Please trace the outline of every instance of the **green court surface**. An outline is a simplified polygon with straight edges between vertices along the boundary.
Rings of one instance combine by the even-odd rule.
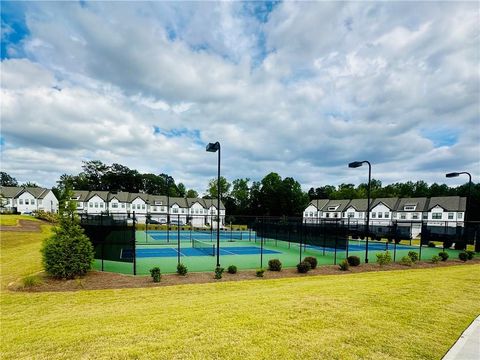
[[[313,256],[317,258],[319,265],[330,265],[337,264],[349,255],[357,255],[363,264],[365,260],[365,241],[349,240],[348,255],[346,249],[339,249],[323,248],[319,246],[302,246],[301,250],[299,244],[269,239],[264,239],[263,252],[261,248],[261,240],[256,238],[250,231],[231,235],[227,233],[220,236],[220,265],[226,269],[229,265],[235,265],[240,270],[267,268],[269,259],[279,259],[282,263],[284,268],[291,268],[296,266],[300,260],[307,256]],[[216,266],[216,256],[201,253],[192,248],[189,231],[182,232],[180,238],[180,258],[178,254],[178,232],[171,232],[168,236],[168,241],[172,242],[167,244],[167,236],[158,231],[147,234],[143,231],[137,231],[136,235],[137,243],[136,271],[137,275],[148,275],[150,269],[156,266],[160,267],[162,273],[174,273],[179,260],[186,265],[189,272],[212,272]],[[418,245],[409,245],[405,243],[394,248],[393,244],[388,244],[388,249],[397,262],[410,251],[418,252],[422,260],[429,260],[443,250],[442,248],[432,248],[424,246],[420,249]],[[133,263],[103,260],[103,270],[126,274],[133,274]],[[376,254],[385,251],[387,243],[378,241],[370,241],[368,256],[370,263],[376,263]],[[204,233],[206,234],[192,234],[192,239],[198,239],[212,246],[216,245],[216,234]],[[458,250],[446,249],[451,258],[458,258]],[[102,260],[95,260],[95,268],[100,270],[102,266]]]

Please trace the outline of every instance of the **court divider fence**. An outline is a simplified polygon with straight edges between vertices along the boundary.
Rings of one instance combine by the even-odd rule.
[[[375,262],[377,253],[389,251],[394,261],[398,261],[410,251],[417,252],[419,259],[429,259],[443,250],[455,257],[470,244],[479,252],[479,222],[464,223],[416,221],[393,222],[383,224],[371,221],[368,231],[364,223],[347,219],[308,219],[291,217],[239,216],[234,215],[221,220],[221,229],[219,233],[220,264],[223,268],[233,264],[240,270],[244,269],[267,268],[269,259],[279,259],[285,268],[294,267],[306,256],[316,257],[320,265],[337,264],[351,255],[358,256],[362,262]],[[150,214],[137,215],[133,212],[129,214],[112,213],[108,214],[81,214],[80,222],[95,248],[96,269],[104,271],[110,271],[128,274],[147,274],[152,267],[159,266],[164,273],[175,273],[178,264],[183,263],[191,271],[213,271],[216,265],[215,257],[217,242],[216,219],[214,215],[185,216],[181,214],[166,216]]]

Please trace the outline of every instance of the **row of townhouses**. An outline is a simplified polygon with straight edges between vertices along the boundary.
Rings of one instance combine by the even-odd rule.
[[[415,198],[383,198],[371,199],[370,206],[370,225],[384,226],[388,226],[394,223],[401,224],[403,223],[411,226],[411,236],[416,237],[421,231],[421,226],[422,222],[430,226],[443,226],[452,227],[463,226],[466,208],[466,198],[457,196],[447,196],[449,197]],[[367,199],[338,200],[318,199],[310,202],[303,214],[303,221],[306,223],[316,223],[324,219],[330,219],[342,221],[343,223],[358,224],[365,224],[367,216]]]
[[[36,187],[2,187],[0,189],[0,202],[2,211],[12,212],[29,213],[39,210],[50,212],[57,212],[58,208],[58,201],[51,189]]]
[[[148,213],[151,223],[167,223],[167,215],[170,215],[170,223],[182,225],[189,223],[193,226],[201,227],[210,226],[216,226],[216,220],[218,215],[217,208],[217,199],[190,198],[170,197],[159,195],[153,195],[142,193],[95,191],[75,191],[71,200],[76,202],[77,211],[80,213],[93,214],[107,213],[114,214],[133,214],[134,211],[136,217],[139,222],[145,222]],[[225,207],[221,201],[219,216],[221,225],[225,225]]]

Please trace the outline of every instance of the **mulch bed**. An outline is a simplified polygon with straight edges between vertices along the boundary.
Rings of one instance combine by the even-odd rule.
[[[177,285],[250,280],[258,280],[263,278],[256,277],[254,269],[246,271],[240,271],[236,274],[231,275],[225,272],[222,279],[216,281],[213,277],[213,272],[203,273],[189,273],[185,276],[180,276],[176,274],[163,274],[160,283],[153,283],[151,276],[137,276],[95,271],[90,272],[84,277],[72,280],[58,280],[48,277],[44,272],[37,275],[42,279],[42,283],[33,287],[25,288],[18,282],[9,284],[8,289],[14,291],[43,292],[58,292],[88,290],[159,287]],[[317,275],[343,275],[355,273],[382,271],[418,269],[443,267],[450,266],[467,266],[471,264],[480,264],[480,258],[477,257],[465,263],[457,259],[453,259],[435,264],[425,261],[416,262],[412,267],[401,265],[397,263],[381,267],[375,263],[363,264],[357,267],[350,267],[350,271],[340,271],[337,265],[320,266],[306,274],[299,274],[296,269],[284,269],[280,272],[265,271],[264,279],[293,278],[314,276]]]
[[[15,226],[1,226],[0,224],[0,231],[17,232],[41,232],[41,225],[51,224],[50,223],[43,221],[35,221],[20,219],[17,225]]]

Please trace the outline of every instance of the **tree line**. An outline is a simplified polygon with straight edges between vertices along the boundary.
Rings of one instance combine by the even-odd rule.
[[[327,185],[303,191],[299,182],[292,177],[283,178],[278,174],[273,172],[266,175],[262,180],[251,182],[249,178],[234,179],[231,183],[224,177],[220,177],[220,187],[223,201],[228,215],[236,216],[240,215],[267,216],[301,216],[310,200],[319,199],[346,199],[367,198],[367,183],[362,183],[357,186],[344,183],[337,186]],[[107,165],[97,160],[84,162],[80,173],[76,175],[63,174],[57,182],[57,186],[52,189],[56,195],[61,193],[67,187],[79,190],[91,190],[141,192],[156,195],[168,195],[174,197],[182,197],[193,198],[200,197],[195,189],[186,189],[183,183],[177,184],[172,176],[163,173],[159,174],[143,173],[120,164]],[[424,181],[396,183],[383,186],[381,181],[372,178],[371,185],[371,198],[394,197],[426,197],[449,196],[468,196],[468,183],[455,187],[450,187],[445,184],[428,184]],[[470,207],[470,220],[480,220],[480,183],[473,183],[471,188]],[[217,198],[217,179],[211,179],[205,192],[204,198]],[[5,172],[1,172],[0,176],[1,186],[18,186],[18,182]],[[21,186],[37,186],[33,183],[26,183]]]

